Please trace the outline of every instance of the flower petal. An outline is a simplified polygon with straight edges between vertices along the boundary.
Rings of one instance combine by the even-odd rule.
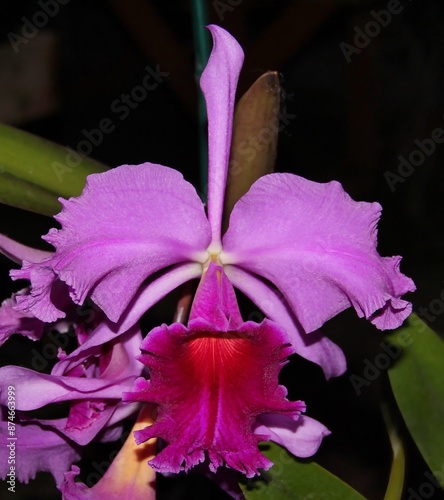
[[[43,323],[37,319],[30,313],[25,313],[15,310],[16,304],[16,297],[27,294],[28,290],[24,289],[3,302],[0,307],[0,347],[12,334],[21,334],[33,340],[39,340],[43,333]]]
[[[220,266],[210,263],[204,278],[200,282],[196,295],[197,299],[193,301],[189,319],[189,327],[196,331],[200,330],[207,331],[209,328],[213,330],[225,332],[239,328],[243,323],[242,319],[233,287]]]
[[[31,262],[37,263],[51,256],[51,252],[44,251],[32,248],[15,241],[0,233],[0,252],[13,261],[20,264],[25,260]]]
[[[72,463],[80,459],[78,447],[52,429],[43,428],[36,424],[31,423],[21,424],[17,422],[14,431],[15,441],[8,441],[8,431],[7,422],[1,421],[0,426],[0,478],[7,479],[6,474],[10,473],[8,462],[10,456],[11,444],[15,443],[16,475],[18,480],[25,483],[34,478],[39,471],[46,471],[51,473],[57,483],[63,480],[64,473],[68,471]]]
[[[145,279],[161,269],[186,261],[199,261],[206,258],[206,249],[210,241],[210,230],[203,206],[194,188],[175,170],[159,165],[147,163],[140,165],[125,165],[104,173],[89,176],[82,196],[62,202],[64,208],[56,218],[62,226],[61,230],[52,229],[44,239],[55,246],[56,251],[51,259],[40,264],[31,266],[31,279],[38,282],[38,272],[47,275],[49,269],[68,285],[74,302],[82,304],[88,294],[112,321],[117,321]],[[41,290],[40,302],[48,298],[50,291],[47,283]],[[39,317],[45,316],[44,310]]]
[[[54,427],[78,444],[85,445],[95,438],[101,430],[120,421],[114,417],[119,407],[120,398],[110,400],[95,394],[89,394],[80,399],[72,398],[68,418],[48,421],[39,421],[43,424]],[[136,378],[141,375],[143,365],[135,359],[138,352],[141,340],[141,334],[137,326],[117,340],[112,347],[106,346],[105,354],[103,349],[96,348],[95,356],[91,354],[91,358],[96,359],[101,353],[100,362],[100,368],[95,375],[102,380],[109,380],[118,385],[122,382],[121,391],[127,389]],[[63,381],[63,375],[69,375],[71,371],[75,370],[82,365],[70,365],[65,363],[68,356],[64,361],[56,364],[52,371],[52,375],[57,374],[62,375],[57,379]],[[124,411],[119,412],[120,420],[129,416],[136,409],[125,404]],[[64,373],[57,365],[61,364],[70,372]]]
[[[135,413],[138,409],[136,405],[125,405],[112,401],[111,404],[106,404],[105,401],[83,400],[71,401],[70,412],[68,418],[51,419],[30,419],[30,421],[35,422],[47,428],[52,428],[58,431],[74,442],[83,446],[89,444],[92,440],[107,434],[107,430],[113,426],[116,421],[121,422],[128,417]],[[117,410],[121,410],[118,414],[119,420],[113,418]],[[102,442],[106,440],[100,439]]]
[[[220,249],[222,214],[232,134],[232,126],[236,87],[244,56],[241,48],[237,41],[228,33],[218,26],[210,25],[208,27],[212,35],[214,45],[208,62],[201,76],[200,85],[206,101],[208,120],[208,144],[209,154],[208,177],[208,217],[210,222],[212,238],[212,246],[216,251]]]
[[[261,415],[257,420],[254,426],[254,432],[261,435],[266,436],[272,441],[283,446],[294,455],[301,458],[310,457],[316,453],[321,443],[323,438],[331,433],[325,426],[313,419],[304,415],[294,417],[290,417],[286,415],[271,415]]]
[[[117,324],[113,323],[106,319],[98,324],[96,328],[90,332],[85,341],[67,357],[56,364],[53,368],[52,375],[64,375],[82,363],[87,357],[95,355],[96,348],[110,341],[118,339],[122,335],[139,328],[136,325],[142,315],[153,305],[171,291],[183,283],[200,276],[202,271],[201,265],[193,263],[178,266],[165,273],[157,279],[142,287],[133,299]],[[139,353],[140,341],[137,346],[137,354]],[[135,363],[140,364],[133,359],[130,364]],[[89,321],[92,322],[94,318],[90,316]]]
[[[67,293],[67,287],[57,279],[57,276],[51,266],[51,258],[42,261],[39,265],[25,261],[23,263],[22,269],[15,269],[10,271],[10,275],[13,280],[24,279],[31,281],[32,285],[27,294],[16,297],[17,304],[16,309],[25,313],[30,313],[42,321],[50,323],[66,316],[65,312],[61,310],[57,300],[61,293],[64,297]]]
[[[342,375],[347,369],[346,359],[342,349],[318,331],[306,334],[294,318],[284,297],[261,280],[254,276],[234,266],[229,265],[224,268],[228,277],[235,287],[241,291],[254,302],[269,319],[277,323],[285,330],[296,353],[308,360],[319,365],[323,370],[326,379]]]
[[[259,468],[267,469],[273,464],[259,452],[257,445],[261,437],[252,434],[252,426],[257,416],[264,413],[298,414],[306,408],[301,401],[291,402],[285,399],[286,389],[278,384],[278,375],[287,356],[292,353],[283,330],[269,320],[264,320],[260,325],[252,322],[243,323],[233,330],[228,320],[233,304],[225,299],[228,295],[227,287],[231,286],[220,267],[214,266],[203,277],[203,285],[199,286],[195,299],[196,309],[203,317],[190,319],[188,328],[178,322],[170,326],[164,325],[151,331],[144,340],[141,347],[143,353],[139,358],[150,370],[150,381],[141,378],[136,381],[133,392],[124,394],[123,401],[138,401],[158,404],[158,417],[153,425],[136,433],[136,439],[139,443],[156,436],[163,438],[169,445],[149,463],[158,472],[173,472],[186,471],[208,458],[210,469],[214,472],[222,465],[238,470],[250,477],[258,473]],[[205,304],[208,297],[208,284],[214,284],[213,294],[219,297],[205,310]],[[225,322],[220,321],[220,310],[214,304],[228,304],[228,310],[224,311]],[[217,324],[210,323],[214,312]],[[222,322],[226,329],[217,327]],[[197,323],[197,328],[191,328]]]
[[[174,289],[186,282],[201,276],[202,272],[202,268],[201,264],[193,263],[189,263],[176,266],[165,273],[154,281],[142,287],[132,301],[118,323],[118,333],[126,331],[135,324],[150,307],[156,303]]]
[[[16,390],[16,406],[18,410],[33,410],[49,404],[58,402],[92,398],[101,399],[121,399],[122,391],[130,389],[135,377],[128,377],[118,380],[106,380],[91,378],[70,377],[64,376],[57,377],[33,371],[26,368],[15,366],[0,367],[0,379],[3,387],[10,385],[14,386]],[[7,405],[7,391],[1,391],[0,396],[0,404]]]
[[[410,313],[411,305],[399,298],[405,293],[415,289],[413,281],[399,272],[400,257],[381,258],[377,252],[376,227],[381,211],[379,204],[353,201],[336,181],[324,184],[312,182],[291,174],[271,174],[259,179],[233,209],[228,230],[223,239],[224,251],[221,258],[223,264],[235,264],[268,279],[282,292],[304,330],[310,332],[320,328],[326,321],[351,305],[355,308],[359,316],[368,318],[380,329],[397,328]]]

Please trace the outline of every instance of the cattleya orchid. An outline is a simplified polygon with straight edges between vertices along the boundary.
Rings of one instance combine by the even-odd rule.
[[[20,366],[7,366],[0,368],[1,391],[0,396],[0,405],[6,409],[8,401],[8,387],[14,387],[14,400],[17,416],[14,420],[14,435],[17,439],[17,478],[24,483],[34,477],[37,471],[50,471],[58,484],[62,482],[72,463],[80,459],[81,449],[93,440],[104,442],[117,440],[122,432],[122,422],[137,411],[139,405],[125,405],[121,400],[122,392],[129,389],[142,371],[142,366],[135,359],[142,338],[140,330],[137,325],[119,337],[90,347],[86,350],[75,349],[69,354],[59,347],[58,360],[52,368],[50,374],[43,373]],[[26,288],[3,302],[0,308],[0,346],[13,334],[20,334],[35,341],[52,332],[58,332],[58,336],[67,335],[70,328],[78,345],[82,346],[88,337],[96,337],[102,332],[110,332],[110,323],[97,311],[85,316],[81,308],[72,303],[63,283],[59,283],[57,303],[66,313],[66,319],[52,323],[44,323],[31,315],[14,309],[18,297],[26,296],[30,291]],[[49,257],[50,253],[28,248],[0,234],[0,251],[19,264],[25,257],[36,263]],[[69,401],[68,416],[49,419],[35,419],[32,412],[51,404]],[[3,478],[9,470],[8,459],[9,448],[5,444],[0,451],[0,471]],[[6,412],[1,411],[0,433],[5,439],[11,426],[5,418]]]
[[[58,321],[66,315],[54,300],[56,287],[63,283],[75,304],[82,304],[89,296],[107,316],[106,327],[99,325],[76,350],[77,358],[86,355],[93,348],[124,337],[154,303],[185,282],[200,278],[187,325],[176,323],[155,328],[142,340],[140,362],[148,368],[149,379],[138,378],[122,398],[128,402],[144,402],[157,405],[158,413],[155,423],[135,433],[138,444],[156,436],[162,438],[167,446],[149,463],[156,471],[178,473],[205,461],[213,472],[223,465],[241,472],[250,477],[273,465],[258,450],[258,441],[274,440],[302,458],[314,454],[328,430],[321,424],[304,415],[305,403],[287,401],[285,388],[278,384],[278,374],[287,357],[294,352],[320,365],[328,378],[345,372],[345,361],[342,351],[318,331],[325,322],[350,306],[382,330],[397,328],[411,312],[411,305],[400,297],[415,288],[413,282],[399,271],[400,257],[381,258],[376,249],[376,225],[382,208],[376,203],[354,202],[337,182],[321,184],[290,174],[269,174],[257,180],[233,208],[227,231],[222,235],[222,216],[228,171],[235,92],[244,54],[235,39],[218,26],[209,26],[215,46],[200,80],[207,106],[209,158],[208,202],[206,210],[193,186],[184,180],[179,172],[159,164],[124,165],[107,172],[89,176],[81,197],[62,200],[63,210],[56,218],[62,229],[52,229],[45,239],[55,247],[55,253],[37,262],[25,261],[21,270],[12,271],[13,278],[31,280],[30,293],[16,296],[16,309],[49,323]],[[247,295],[267,316],[263,323],[244,322],[240,314],[234,288]],[[77,470],[69,476],[70,485]]]

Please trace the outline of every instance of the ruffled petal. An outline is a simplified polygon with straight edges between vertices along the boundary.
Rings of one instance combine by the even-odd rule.
[[[59,296],[65,297],[67,293],[67,286],[59,281],[56,274],[52,268],[52,260],[51,257],[38,264],[25,261],[23,263],[22,269],[11,270],[10,275],[13,280],[17,280],[24,279],[32,282],[32,286],[27,294],[21,295],[16,297],[16,309],[25,313],[31,314],[42,321],[51,323],[67,316],[60,306]]]
[[[30,313],[25,313],[15,310],[17,304],[16,300],[17,296],[26,295],[28,290],[24,289],[3,302],[0,307],[0,347],[12,334],[20,334],[27,337],[32,340],[39,340],[43,333],[43,323],[37,319]]]
[[[416,290],[413,281],[399,272],[400,257],[381,258],[376,249],[376,228],[381,209],[378,203],[354,202],[343,190],[338,182],[322,184],[313,182],[291,174],[271,174],[258,180],[236,205],[231,215],[229,228],[223,239],[224,252],[221,256],[222,264],[234,264],[257,274],[271,281],[282,293],[305,331],[310,332],[320,328],[327,320],[352,305],[360,316],[370,319],[378,328],[388,329],[397,328],[411,312],[411,305],[400,298],[404,293]]]
[[[26,483],[35,478],[37,472],[43,471],[50,472],[57,483],[63,480],[63,476],[70,468],[71,464],[80,459],[79,449],[74,443],[70,443],[68,439],[53,430],[31,423],[21,424],[17,422],[14,428],[14,434],[15,440],[8,440],[10,437],[7,422],[1,421],[0,426],[0,476],[3,480],[8,479],[7,475],[10,471],[8,461],[12,450],[14,454],[17,480]]]
[[[323,438],[331,434],[329,430],[323,425],[317,421],[304,415],[294,417],[290,417],[285,415],[261,415],[257,420],[254,426],[254,432],[260,435],[267,436],[268,439],[284,447],[294,455],[301,458],[309,457],[315,454],[319,448]]]
[[[208,26],[213,38],[213,48],[208,62],[201,76],[200,85],[206,101],[208,120],[208,147],[209,151],[208,180],[208,217],[211,225],[212,247],[215,251],[220,250],[222,214],[232,134],[232,126],[236,88],[239,75],[243,63],[244,55],[239,43],[228,33],[217,25]]]
[[[232,284],[241,291],[256,304],[267,317],[278,324],[285,330],[296,353],[306,359],[319,365],[322,369],[326,378],[341,376],[347,370],[346,358],[341,348],[318,331],[306,334],[294,318],[284,297],[275,290],[258,278],[234,266],[225,266],[225,271]]]
[[[286,359],[292,352],[285,333],[276,325],[268,320],[258,324],[251,322],[244,323],[232,330],[229,320],[233,306],[227,288],[231,286],[220,267],[213,266],[205,275],[195,297],[195,310],[202,314],[196,329],[190,327],[198,320],[194,317],[187,327],[178,323],[168,326],[164,325],[151,331],[144,340],[141,347],[143,353],[139,358],[150,370],[150,380],[138,379],[132,392],[124,395],[124,400],[154,403],[158,405],[157,421],[151,426],[136,433],[136,441],[140,443],[157,436],[169,443],[149,464],[158,472],[173,472],[186,471],[208,458],[210,470],[214,472],[223,465],[240,471],[250,477],[258,473],[258,468],[267,469],[273,464],[259,452],[257,445],[262,436],[252,434],[252,426],[257,416],[266,413],[298,414],[306,408],[301,401],[291,402],[286,399],[286,389],[278,384],[278,375]],[[204,308],[208,297],[206,280],[214,286],[213,295],[217,297]],[[226,329],[217,328],[221,324],[220,309],[214,304],[229,305],[224,312]],[[214,310],[217,325],[211,323]]]
[[[4,235],[0,234],[0,252],[13,261],[20,264],[24,261],[27,261],[36,263],[41,261],[51,256],[51,252],[44,251],[32,248],[15,241],[11,239]]]
[[[88,294],[112,321],[117,321],[137,292],[143,281],[154,273],[177,263],[206,259],[206,249],[210,241],[210,230],[203,206],[194,188],[175,170],[159,165],[147,163],[139,165],[125,165],[101,174],[94,174],[88,177],[85,189],[80,197],[62,201],[63,210],[56,218],[62,226],[61,230],[52,229],[45,238],[57,249],[52,258],[38,265],[29,266],[28,272],[33,284],[44,279],[46,286],[40,286],[40,303],[44,304],[50,292],[48,269],[69,286],[71,296],[75,303],[82,304]],[[42,317],[48,314],[44,311],[37,317]],[[39,279],[39,273],[45,275]]]

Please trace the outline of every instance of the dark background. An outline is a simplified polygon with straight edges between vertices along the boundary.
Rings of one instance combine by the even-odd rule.
[[[296,173],[317,181],[339,180],[355,200],[378,201],[385,207],[379,229],[379,250],[382,255],[404,255],[402,271],[415,279],[418,289],[413,298],[416,312],[438,298],[444,288],[444,272],[441,256],[444,247],[442,207],[443,195],[443,149],[440,144],[391,190],[386,177],[388,171],[398,175],[399,154],[407,158],[437,128],[444,128],[443,78],[444,74],[444,5],[442,0],[400,0],[401,10],[361,49],[345,58],[343,42],[353,46],[357,28],[364,29],[374,18],[372,11],[386,10],[390,1],[232,1],[207,2],[210,21],[224,27],[234,35],[245,49],[246,59],[239,87],[239,96],[266,70],[279,70],[281,77],[283,115],[291,116],[280,135],[276,170]],[[111,166],[149,161],[170,166],[182,171],[189,181],[198,183],[197,90],[195,83],[190,1],[163,1],[71,0],[39,31],[56,35],[53,78],[57,96],[57,110],[33,120],[13,124],[74,149],[83,137],[81,131],[95,129],[103,118],[111,118],[117,126],[90,155]],[[371,499],[383,498],[389,470],[391,453],[380,412],[380,402],[387,389],[385,376],[379,378],[358,397],[349,379],[353,373],[362,377],[365,359],[374,360],[384,336],[349,311],[328,323],[325,330],[344,349],[349,361],[349,373],[326,384],[317,368],[297,358],[284,369],[283,377],[292,398],[306,400],[309,415],[319,419],[334,432],[323,444],[317,460]],[[0,231],[25,243],[46,248],[40,238],[53,224],[52,220],[0,204]],[[170,75],[122,120],[112,109],[112,102],[141,82],[148,64]],[[36,1],[3,1],[0,23],[0,42],[8,44],[8,33],[21,33],[24,16],[30,19],[42,7]],[[161,482],[163,498],[207,498],[209,485],[194,478]],[[407,435],[408,455],[407,487],[417,492],[428,469]],[[54,490],[49,476],[41,475],[35,485],[18,487],[19,498],[36,498],[36,491],[48,499]],[[17,289],[8,282],[9,261],[1,257],[1,300]],[[159,307],[156,312],[160,321],[171,321],[168,307]],[[444,324],[442,312],[431,324],[442,332]],[[4,363],[12,347],[0,349]],[[254,310],[247,304],[244,313],[246,318]]]

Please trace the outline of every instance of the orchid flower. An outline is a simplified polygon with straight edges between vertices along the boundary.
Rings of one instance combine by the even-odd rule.
[[[141,374],[141,365],[135,359],[141,340],[140,332],[136,327],[117,341],[98,347],[82,358],[70,360],[70,355],[60,354],[61,360],[55,364],[50,374],[44,374],[20,366],[8,366],[0,368],[1,389],[0,396],[0,407],[6,407],[8,400],[8,387],[14,387],[16,414],[14,435],[17,439],[17,477],[23,483],[35,477],[36,472],[43,471],[51,472],[57,484],[60,484],[73,463],[79,460],[83,447],[93,440],[101,442],[115,441],[122,433],[122,422],[137,411],[138,405],[124,405],[121,400],[122,392],[131,388],[137,376]],[[33,410],[64,401],[69,402],[69,411],[66,417],[47,419],[37,419],[32,416]],[[0,476],[4,479],[9,469],[7,458],[8,423],[2,420],[0,424],[1,458]]]
[[[181,284],[201,277],[187,327],[178,323],[153,329],[143,341],[140,359],[149,369],[150,381],[140,378],[124,399],[158,404],[159,415],[154,425],[136,433],[138,443],[157,435],[165,439],[168,445],[150,464],[162,473],[187,470],[206,459],[212,471],[224,464],[251,476],[272,465],[257,449],[258,440],[274,439],[300,457],[313,454],[328,431],[324,426],[300,414],[306,409],[304,403],[287,401],[285,389],[278,385],[278,374],[286,357],[295,352],[320,365],[327,377],[340,375],[346,369],[342,351],[317,331],[326,321],[351,306],[380,329],[396,329],[411,312],[411,304],[401,298],[404,293],[414,290],[414,282],[399,272],[400,257],[381,258],[377,251],[376,225],[382,208],[377,203],[354,202],[337,182],[321,184],[290,174],[269,174],[257,180],[233,208],[227,232],[222,235],[222,216],[229,159],[236,86],[244,55],[236,40],[218,26],[209,26],[215,46],[200,80],[208,111],[209,174],[207,213],[195,189],[175,170],[158,164],[124,165],[108,172],[89,176],[82,196],[62,201],[63,210],[56,218],[63,228],[50,230],[45,239],[55,247],[55,253],[38,263],[25,262],[21,270],[10,273],[15,278],[31,280],[31,294],[17,297],[18,308],[48,323],[64,317],[64,313],[53,301],[54,286],[65,282],[74,303],[82,304],[89,296],[115,325],[112,333],[119,335],[129,330],[152,305]],[[233,286],[250,298],[268,317],[260,325],[242,321]],[[96,331],[88,340],[97,345],[110,334]]]
[[[99,321],[85,321],[84,317],[75,314],[75,307],[63,291],[64,283],[59,283],[58,305],[67,311],[68,320],[45,324],[30,314],[14,310],[17,297],[26,297],[30,290],[25,289],[4,302],[0,308],[0,344],[12,334],[21,334],[33,340],[40,340],[47,332],[56,331],[61,335],[67,335],[71,328],[81,348],[89,338],[95,338],[104,331],[110,340],[85,349],[76,349],[68,354],[59,347],[58,360],[53,366],[50,374],[41,373],[21,366],[7,366],[0,368],[0,407],[6,407],[8,402],[8,387],[13,387],[16,414],[14,431],[17,449],[17,476],[20,481],[27,482],[39,471],[51,472],[57,484],[61,483],[73,463],[80,459],[82,448],[93,440],[104,442],[117,440],[122,431],[122,422],[137,411],[138,404],[126,405],[121,402],[122,392],[131,388],[134,381],[141,374],[143,366],[135,359],[142,338],[137,324],[118,339],[112,331],[112,323],[103,318]],[[51,254],[28,248],[0,234],[0,251],[19,264],[24,257],[36,263]],[[33,418],[32,411],[63,401],[69,402],[69,411],[66,417],[45,420]],[[7,455],[9,451],[7,438],[10,428],[1,411],[0,430],[2,445],[0,453],[0,476],[4,479],[9,469]]]

